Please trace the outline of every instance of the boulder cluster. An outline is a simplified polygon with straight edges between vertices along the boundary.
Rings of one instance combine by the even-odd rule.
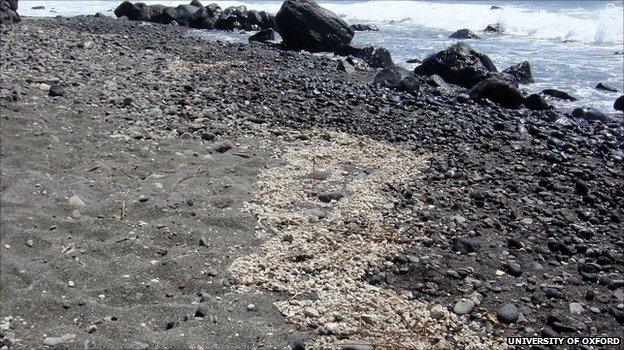
[[[117,17],[125,17],[130,20],[135,20],[167,24],[176,24],[193,28],[198,29],[241,30],[251,31],[272,28],[276,25],[274,16],[264,11],[249,10],[244,6],[233,6],[223,9],[216,4],[210,4],[204,7],[199,1],[195,0],[188,5],[169,6],[157,5],[147,5],[143,3],[132,3],[126,0],[116,8],[114,12]]]
[[[18,0],[0,0],[0,25],[4,25],[16,23],[20,21],[20,17],[17,12],[18,6]]]

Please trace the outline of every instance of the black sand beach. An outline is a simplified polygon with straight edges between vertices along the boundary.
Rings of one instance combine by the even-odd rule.
[[[307,348],[504,348],[505,336],[621,336],[624,308],[624,176],[624,128],[620,118],[609,122],[572,120],[555,110],[506,109],[489,102],[477,103],[424,82],[418,94],[373,85],[376,69],[340,70],[338,56],[283,50],[272,45],[205,42],[182,27],[94,17],[70,18],[23,18],[20,23],[0,28],[1,195],[0,348],[197,349],[297,348],[303,338]]]

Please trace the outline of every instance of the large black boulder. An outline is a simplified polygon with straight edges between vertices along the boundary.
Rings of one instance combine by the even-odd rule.
[[[331,52],[348,46],[353,38],[354,32],[347,23],[334,13],[321,7],[314,0],[286,0],[275,17],[276,29],[282,37],[284,46],[293,49],[301,49],[313,52]]]
[[[118,17],[126,16],[129,20],[133,20],[155,22],[160,22],[164,11],[168,8],[162,5],[147,5],[143,3],[138,3],[134,4],[129,1],[124,1],[114,10],[114,14]]]
[[[468,93],[472,99],[488,99],[501,105],[502,107],[515,109],[520,107],[524,101],[524,97],[520,90],[519,90],[508,82],[504,80],[496,78],[489,78],[480,82],[470,89]]]
[[[421,65],[415,68],[414,72],[419,75],[430,76],[428,75],[437,74],[447,82],[470,88],[498,71],[488,56],[475,51],[468,45],[463,42],[459,42],[446,49],[426,58]]]
[[[12,24],[16,23],[20,21],[20,17],[17,12],[18,4],[17,0],[0,0],[0,25],[5,25]]]
[[[188,25],[192,28],[201,29],[213,29],[217,20],[222,12],[221,8],[216,4],[209,4],[211,5],[199,7],[199,10],[192,14]]]
[[[599,82],[595,87],[597,90],[601,90],[611,92],[616,92],[620,91],[618,89],[611,86],[606,83],[602,82]]]
[[[529,84],[535,82],[533,78],[530,64],[528,61],[524,61],[508,68],[503,71],[503,73],[508,74],[511,78],[513,80],[518,84]]]
[[[249,26],[253,27],[257,27],[261,29],[275,28],[275,16],[272,15],[264,11],[249,10],[247,13],[247,18],[249,22]]]
[[[189,26],[192,17],[196,12],[200,10],[200,7],[191,5],[179,5],[176,7],[168,7],[163,11],[160,22],[168,24],[174,21],[180,25],[185,26]]]
[[[580,107],[582,108],[577,108],[573,110],[571,114],[573,117],[583,119],[589,121],[593,121],[597,120],[607,124],[610,120],[610,118],[600,111],[589,107]]]
[[[420,89],[420,83],[413,74],[413,73],[401,67],[396,66],[389,68],[385,68],[378,73],[375,78],[374,83],[379,86],[412,93],[412,94],[417,95]]]
[[[624,95],[623,95],[616,99],[616,100],[614,103],[613,107],[615,110],[624,111]]]
[[[215,29],[228,30],[239,30],[243,29],[252,30],[250,23],[249,25],[248,12],[246,6],[242,5],[240,6],[232,6],[225,9],[222,13],[218,19],[215,24]]]
[[[480,39],[480,38],[477,34],[472,31],[468,29],[460,29],[455,32],[449,36],[449,38],[458,39]]]

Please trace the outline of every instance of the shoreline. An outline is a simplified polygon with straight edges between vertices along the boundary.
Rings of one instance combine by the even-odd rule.
[[[462,102],[425,85],[418,96],[373,85],[375,70],[340,71],[336,60],[317,55],[279,50],[260,44],[210,43],[185,35],[185,28],[90,17],[47,19],[25,17],[20,24],[2,28],[2,247],[2,341],[11,348],[57,346],[73,348],[107,346],[204,348],[253,347],[284,348],[301,333],[307,345],[336,345],[354,341],[411,346],[415,348],[457,346],[484,348],[503,344],[505,335],[618,335],[624,308],[622,297],[624,171],[621,167],[624,127],[621,122],[558,123],[559,111],[506,110],[494,104]],[[382,307],[366,310],[340,309],[336,317],[327,290],[351,293],[369,301],[370,291],[388,294],[404,310],[417,309],[410,317],[424,334],[386,336],[405,314],[387,314]],[[316,230],[344,256],[358,267],[341,276]],[[522,316],[506,326],[498,314],[505,303],[512,303]],[[268,251],[273,272],[287,269],[290,275],[264,276],[257,259]],[[356,242],[379,248],[371,259]],[[61,97],[47,95],[52,84],[62,87]],[[271,293],[274,278],[285,286]],[[458,303],[469,312],[456,312]],[[397,161],[384,165],[385,156]]]

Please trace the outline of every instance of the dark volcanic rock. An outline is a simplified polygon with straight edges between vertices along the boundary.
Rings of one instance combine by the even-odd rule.
[[[179,5],[176,7],[169,7],[164,10],[161,15],[160,22],[168,24],[169,23],[175,22],[182,26],[189,26],[193,14],[200,10],[200,8],[196,6],[190,5]]]
[[[222,12],[221,8],[215,4],[211,4],[207,6],[200,7],[199,10],[192,14],[189,24],[190,28],[203,29],[213,29],[217,20]]]
[[[395,66],[396,67],[386,68],[377,74],[374,81],[376,85],[393,89],[409,92],[413,94],[418,94],[420,85],[414,76],[413,73],[401,67]]]
[[[353,31],[379,31],[379,27],[377,25],[373,24],[354,24],[350,26]]]
[[[394,67],[395,65],[391,56],[390,52],[386,49],[382,47],[378,47],[368,46],[362,48],[358,48],[350,46],[347,46],[336,51],[335,53],[339,55],[346,56],[352,56],[360,59],[370,66],[372,68],[387,68]]]
[[[480,39],[480,38],[477,34],[472,31],[468,29],[460,29],[455,32],[449,36],[449,38],[458,39]]]
[[[616,100],[614,103],[613,107],[615,110],[624,111],[624,95],[623,95],[616,99]]]
[[[548,103],[541,95],[537,94],[533,94],[531,95],[530,95],[524,99],[523,103],[528,109],[535,110],[544,110],[550,109],[554,108],[550,105]]]
[[[254,28],[257,27],[261,29],[267,29],[269,28],[274,29],[276,25],[275,24],[275,16],[264,11],[249,10],[247,13],[248,27]]]
[[[543,94],[557,99],[568,101],[576,101],[578,100],[567,93],[566,92],[554,89],[546,89],[542,91]]]
[[[5,25],[12,24],[16,23],[20,21],[20,17],[17,12],[18,5],[17,0],[9,0],[11,1],[4,0],[0,0],[0,25]]]
[[[167,7],[162,5],[148,5],[141,3],[134,4],[129,1],[124,1],[114,10],[114,14],[118,17],[126,16],[130,20],[134,20],[156,22],[160,22],[163,13]]]
[[[503,71],[503,73],[507,74],[513,78],[518,84],[529,84],[535,82],[533,78],[531,69],[529,61],[524,61],[508,68]]]
[[[55,84],[56,85],[52,85],[49,90],[49,96],[57,97],[66,95],[65,94],[65,90],[62,86]]]
[[[494,24],[489,24],[484,30],[485,32],[496,33],[502,33],[503,31],[503,30],[502,26],[498,23],[492,23]]]
[[[612,92],[618,92],[619,90],[610,86],[603,82],[599,82],[595,87],[596,89],[601,90]]]
[[[519,316],[519,310],[514,304],[508,303],[501,306],[497,311],[497,317],[500,322],[506,324],[510,324],[514,323],[518,320]]]
[[[588,121],[592,121],[597,120],[606,123],[610,121],[610,118],[600,111],[589,107],[580,107],[582,108],[577,108],[572,111],[571,115],[576,118],[580,118]]]
[[[468,93],[473,99],[488,99],[499,104],[504,107],[509,108],[518,108],[523,104],[524,98],[520,90],[503,80],[495,78],[488,78],[474,86]]]
[[[447,82],[456,84],[470,88],[486,78],[493,72],[497,72],[496,68],[490,59],[485,55],[472,50],[466,43],[460,42],[446,49],[426,58],[421,65],[415,68],[415,73],[421,75],[429,75],[436,74],[440,76]]]
[[[217,20],[215,24],[215,29],[226,30],[248,30],[259,29],[259,26],[253,27],[249,20],[248,13],[246,6],[242,5],[240,6],[232,6],[225,9],[221,14]]]
[[[17,11],[18,9],[18,0],[3,0],[4,2],[8,4],[9,8],[14,11]]]
[[[273,41],[275,40],[275,32],[272,28],[268,28],[259,31],[251,36],[247,39],[251,42],[252,41],[262,42]]]
[[[277,14],[275,19],[276,23],[276,29],[282,37],[284,45],[289,48],[296,49],[302,49],[314,52],[332,52],[349,45],[354,35],[354,32],[345,21],[332,12],[321,7],[312,0],[286,0]]]

